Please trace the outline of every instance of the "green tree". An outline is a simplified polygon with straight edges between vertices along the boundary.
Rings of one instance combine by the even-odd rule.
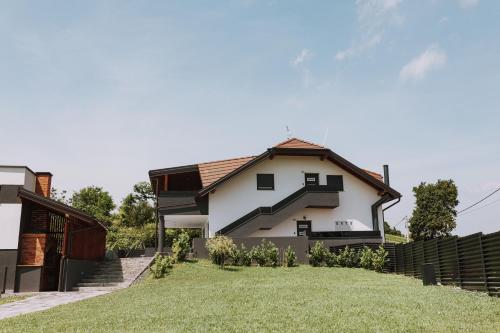
[[[136,198],[140,200],[145,201],[153,202],[155,198],[150,182],[140,182],[134,185],[133,188],[133,193]]]
[[[50,194],[50,198],[54,200],[67,205],[71,205],[71,198],[68,198],[67,195],[67,191],[65,190],[60,191],[58,190],[54,187],[52,187],[51,190]]]
[[[120,224],[129,227],[136,227],[143,226],[150,223],[155,223],[154,208],[152,204],[152,198],[154,198],[150,185],[146,182],[141,182],[134,185],[133,192],[129,194],[123,199],[120,207],[118,216]]]
[[[456,207],[459,203],[458,198],[458,190],[453,180],[439,180],[434,184],[428,184],[423,182],[418,186],[414,187],[413,190],[416,200],[416,205],[413,211],[412,216],[409,221],[409,229],[412,239],[417,240],[423,240],[432,239],[437,237],[450,235],[451,231],[456,227]]]
[[[112,219],[112,212],[115,207],[115,205],[111,196],[108,192],[103,190],[103,188],[95,186],[88,186],[73,194],[71,198],[71,203],[73,207],[79,209],[88,214],[93,216],[102,222],[109,225]]]
[[[400,236],[403,236],[400,230],[396,229],[395,227],[391,227],[388,223],[389,222],[384,221],[384,234],[388,234]]]

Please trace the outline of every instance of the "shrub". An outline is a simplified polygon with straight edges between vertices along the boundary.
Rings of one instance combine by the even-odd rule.
[[[372,269],[372,265],[373,261],[374,253],[372,249],[366,246],[361,250],[360,254],[359,258],[360,258],[359,262],[361,267],[367,269]]]
[[[336,265],[337,263],[337,257],[334,252],[328,251],[327,251],[325,255],[324,261],[327,267],[332,267]]]
[[[232,264],[232,265],[237,266],[243,265],[246,266],[250,266],[251,264],[251,256],[250,251],[248,251],[244,245],[245,244],[241,244],[239,248],[235,246],[235,248],[230,256]]]
[[[172,247],[172,252],[174,257],[176,261],[180,262],[185,260],[191,248],[190,239],[189,234],[184,232],[180,233],[174,241]]]
[[[345,267],[357,267],[359,262],[359,256],[357,252],[352,248],[349,248],[347,245],[337,256],[337,262],[340,266]]]
[[[208,251],[209,255],[211,259],[214,264],[218,264],[222,268],[224,268],[225,260],[231,256],[236,247],[232,239],[230,237],[219,235],[212,238],[209,238],[206,243],[206,247]]]
[[[141,249],[148,247],[153,247],[155,242],[155,224],[147,224],[142,227],[124,227],[118,224],[114,224],[108,229],[106,247],[110,250],[122,250],[129,251]]]
[[[263,239],[260,245],[253,247],[251,251],[252,255],[252,258],[256,261],[259,266],[264,266],[275,267],[278,263],[279,250],[273,242],[267,241]]]
[[[295,252],[290,245],[289,245],[285,251],[284,252],[283,266],[288,267],[293,267],[296,265],[297,257]]]
[[[240,256],[241,264],[244,266],[250,266],[252,261],[252,256],[251,251],[247,250],[243,243],[242,245],[241,243],[240,252]]]
[[[383,246],[384,245],[380,245],[378,249],[373,253],[372,264],[372,269],[373,269],[378,272],[382,272],[385,264],[387,260],[388,253]]]
[[[323,242],[321,242],[317,241],[310,250],[309,256],[310,262],[311,265],[315,267],[322,266],[325,260],[326,255],[329,251],[325,246]]]
[[[174,259],[173,257],[158,254],[156,255],[155,256],[154,261],[150,268],[150,271],[155,279],[161,278],[165,276],[172,267],[173,267]]]

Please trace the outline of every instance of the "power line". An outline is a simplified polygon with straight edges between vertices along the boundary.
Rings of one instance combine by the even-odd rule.
[[[394,228],[398,226],[400,223],[401,225],[401,221],[402,223],[406,218],[407,220],[407,216],[404,216],[394,227]]]
[[[470,211],[468,211],[458,215],[458,216],[462,216],[470,213],[475,212],[482,209],[498,203],[500,202],[500,199],[493,201],[489,203],[477,208]]]
[[[458,214],[462,213],[475,206],[484,201],[496,193],[500,191],[500,188],[497,189],[485,197],[473,204],[469,206],[464,209],[463,209],[456,213]]]

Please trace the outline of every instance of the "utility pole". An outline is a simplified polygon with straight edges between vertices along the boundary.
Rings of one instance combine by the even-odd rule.
[[[409,227],[409,220],[406,216],[405,218],[405,222],[406,232],[406,240],[408,244],[410,238],[409,236],[410,234]]]

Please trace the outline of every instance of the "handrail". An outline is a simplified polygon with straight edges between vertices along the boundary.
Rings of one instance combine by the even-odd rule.
[[[255,218],[261,215],[272,215],[278,212],[307,193],[336,193],[339,191],[331,186],[323,185],[306,185],[288,196],[272,206],[263,206],[256,208],[225,227],[219,230],[216,234],[225,234],[233,230]]]

